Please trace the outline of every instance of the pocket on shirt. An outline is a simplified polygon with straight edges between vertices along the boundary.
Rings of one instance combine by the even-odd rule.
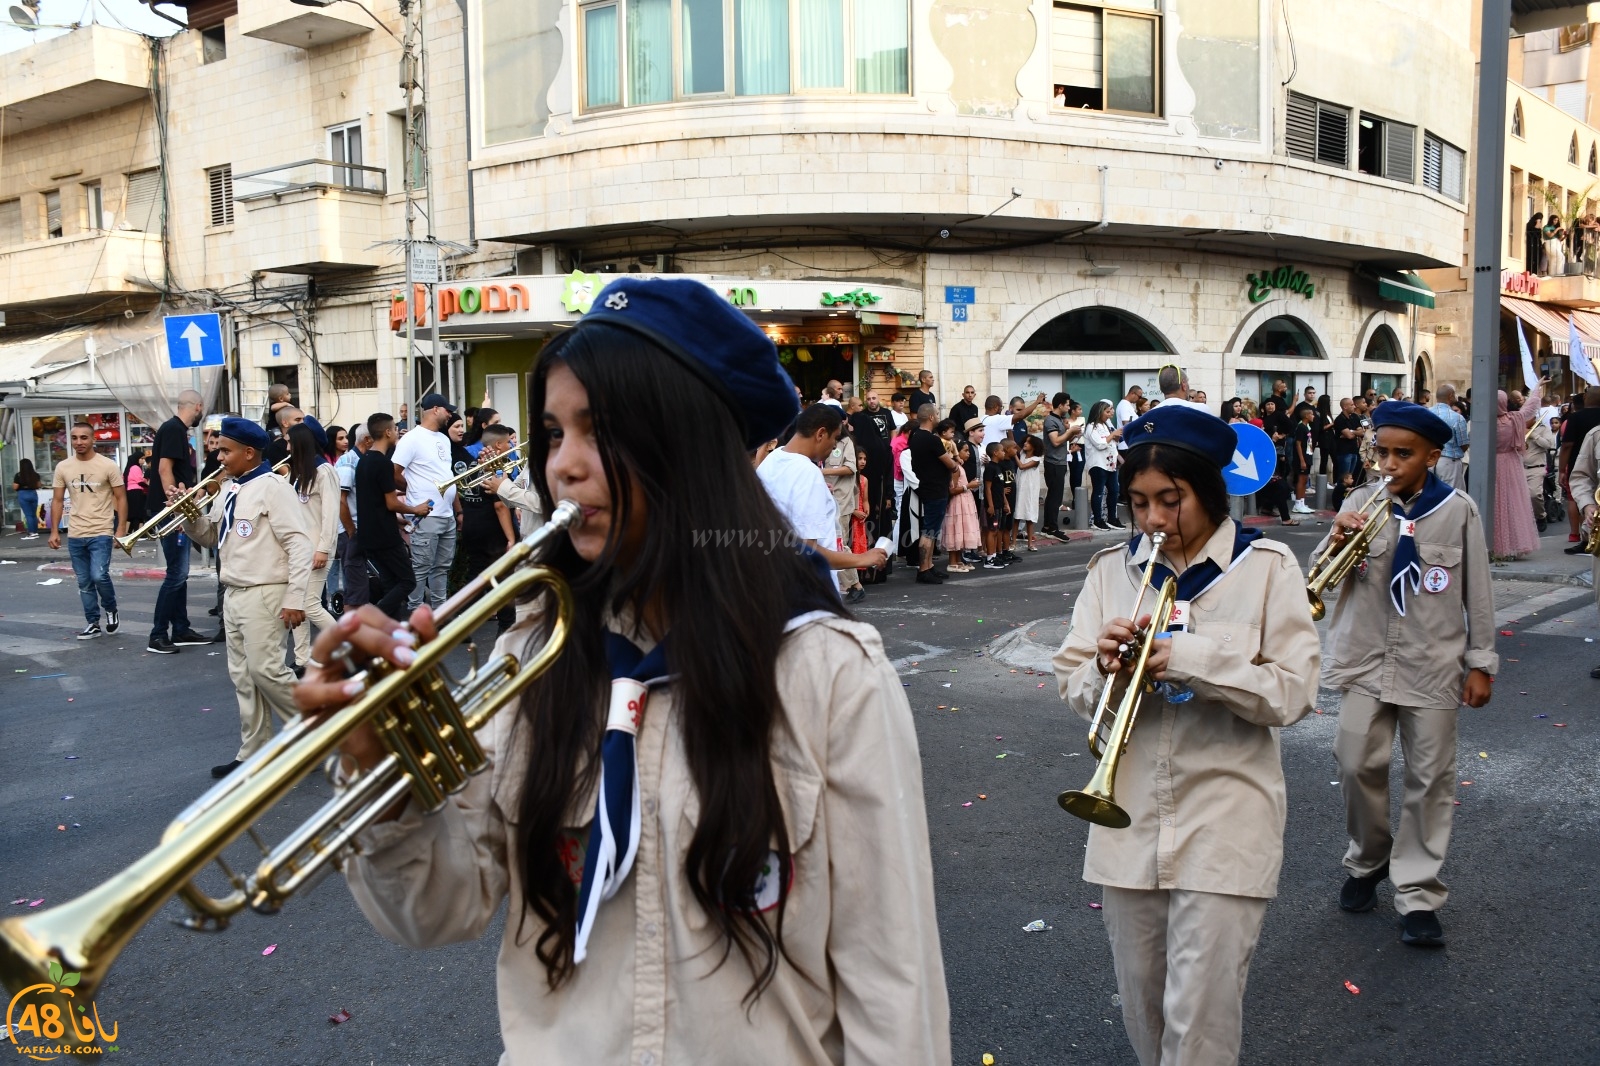
[[[1463,550],[1459,545],[1437,544],[1418,541],[1417,548],[1419,558],[1426,567],[1438,566],[1453,571],[1460,566],[1463,556]]]
[[[822,777],[813,771],[775,763],[773,767],[775,788],[779,799],[791,854],[798,855],[814,834],[822,787]],[[683,842],[687,845],[700,818],[701,804],[697,791],[691,787],[684,803],[681,819],[684,826]],[[770,842],[775,848],[777,842],[773,838]]]

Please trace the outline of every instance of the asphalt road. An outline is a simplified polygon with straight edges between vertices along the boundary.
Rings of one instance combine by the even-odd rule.
[[[1378,911],[1350,917],[1337,909],[1343,817],[1331,757],[1338,694],[1324,693],[1322,711],[1281,734],[1290,801],[1284,872],[1250,975],[1243,1060],[1246,1064],[1590,1064],[1600,1043],[1600,903],[1596,897],[1600,688],[1586,673],[1600,658],[1600,620],[1587,590],[1518,580],[1496,583],[1505,663],[1490,707],[1461,717],[1460,802],[1448,865],[1447,949],[1428,953],[1401,946],[1386,884]],[[1089,545],[1042,549],[1002,573],[980,571],[933,590],[898,574],[862,605],[903,675],[919,731],[957,1063],[1044,1064],[1131,1064],[1095,889],[1080,878],[1086,827],[1057,808],[1055,794],[1089,778],[1082,724],[1055,699],[1053,678],[994,660],[989,646],[1022,628],[1048,645],[1071,612]],[[238,721],[222,655],[201,647],[164,659],[142,651],[156,583],[123,581],[124,631],[90,643],[72,639],[81,624],[72,577],[53,587],[29,564],[0,567],[0,916],[28,913],[14,898],[59,905],[128,865],[155,843],[167,821],[210,784],[207,768],[232,756]],[[97,1001],[102,1019],[119,1024],[119,1060],[154,1063],[493,1062],[499,1050],[493,973],[500,923],[479,942],[421,953],[391,945],[371,931],[336,877],[274,918],[246,914],[221,934],[192,934],[163,920],[181,911],[172,903],[127,946]],[[264,836],[277,837],[329,794],[325,782],[310,780],[266,820]],[[212,585],[196,583],[194,615],[203,619]],[[1310,528],[1290,534],[1303,556],[1317,534]],[[246,842],[228,853],[246,866],[253,848]]]

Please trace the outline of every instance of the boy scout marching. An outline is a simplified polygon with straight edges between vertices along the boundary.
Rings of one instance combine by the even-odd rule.
[[[1597,505],[1597,494],[1600,490],[1600,428],[1588,432],[1581,443],[1571,470],[1569,484],[1570,494],[1582,517],[1581,532],[1592,552],[1596,547],[1600,547],[1600,532],[1594,528],[1600,520],[1600,509]],[[1600,605],[1600,553],[1594,553],[1592,564],[1597,605]],[[1589,672],[1590,678],[1600,679],[1600,665],[1594,665]]]
[[[186,522],[185,530],[199,546],[219,549],[221,582],[225,589],[224,615],[229,675],[235,686],[241,722],[241,745],[232,761],[213,767],[212,777],[226,777],[271,737],[270,711],[288,719],[297,713],[292,692],[296,679],[284,658],[284,634],[305,622],[304,608],[312,570],[314,544],[307,510],[286,478],[272,472],[264,459],[268,436],[259,424],[234,416],[223,420],[218,456],[228,478],[200,520]]]
[[[1388,482],[1347,498],[1318,554],[1332,541],[1340,543],[1368,520],[1362,508],[1380,494],[1389,499],[1372,520],[1385,523],[1372,542],[1366,559],[1346,581],[1333,612],[1322,664],[1328,684],[1343,691],[1336,746],[1349,838],[1344,865],[1349,874],[1340,892],[1340,907],[1356,914],[1374,909],[1378,884],[1392,880],[1404,944],[1442,946],[1445,937],[1437,914],[1448,898],[1441,872],[1448,846],[1454,809],[1458,706],[1481,707],[1490,699],[1492,676],[1498,667],[1488,550],[1476,504],[1438,479],[1433,469],[1451,435],[1450,426],[1426,408],[1403,401],[1387,401],[1373,411],[1377,473]],[[1405,790],[1397,834],[1390,827],[1390,763],[1397,729],[1405,765]]]

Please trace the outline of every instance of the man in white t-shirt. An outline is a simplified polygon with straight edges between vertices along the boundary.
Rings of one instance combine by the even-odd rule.
[[[757,475],[790,527],[790,531],[774,531],[765,535],[775,547],[790,532],[819,552],[833,571],[886,565],[888,553],[876,547],[858,555],[843,550],[838,534],[837,507],[817,464],[830,453],[840,436],[844,416],[839,408],[820,403],[803,410],[796,421],[794,434],[785,445],[772,451],[757,469]],[[865,596],[864,589],[852,596],[855,603]]]
[[[1139,403],[1143,398],[1143,389],[1136,385],[1129,388],[1124,398],[1117,403],[1115,409],[1115,418],[1116,428],[1123,428],[1137,416]],[[1118,450],[1126,450],[1126,444],[1119,440],[1118,445]]]
[[[819,402],[838,408],[842,410],[843,384],[837,380],[829,380],[822,391]]]
[[[991,395],[985,399],[985,413],[982,419],[984,434],[981,445],[985,450],[990,443],[1003,442],[1011,438],[1014,419],[1011,413],[1005,410],[1001,396]]]
[[[1211,413],[1204,403],[1193,402],[1189,399],[1190,391],[1187,373],[1177,366],[1169,365],[1161,369],[1158,376],[1158,383],[1164,398],[1154,407],[1185,406]]]
[[[441,493],[437,485],[453,476],[450,441],[443,431],[455,409],[440,393],[428,393],[418,402],[417,425],[400,438],[391,456],[397,483],[404,486],[406,503],[413,506],[429,503],[430,512],[416,521],[411,540],[411,557],[416,583],[408,601],[408,610],[416,610],[425,597],[435,610],[446,600],[448,573],[454,557],[456,534],[453,485]]]

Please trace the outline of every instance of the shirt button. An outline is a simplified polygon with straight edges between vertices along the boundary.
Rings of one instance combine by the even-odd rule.
[[[654,922],[647,922],[645,925],[643,930],[647,938],[653,938],[657,934],[658,928]]]
[[[1222,638],[1224,642],[1231,642],[1232,637],[1228,634],[1224,634]]]
[[[644,801],[644,809],[647,814],[654,815],[656,811],[656,801],[653,797]]]
[[[639,1060],[640,1066],[655,1066],[656,1058],[652,1051],[646,1050],[641,1055]]]
[[[1161,824],[1166,827],[1170,827],[1172,824],[1172,820],[1168,818],[1161,819]]]

